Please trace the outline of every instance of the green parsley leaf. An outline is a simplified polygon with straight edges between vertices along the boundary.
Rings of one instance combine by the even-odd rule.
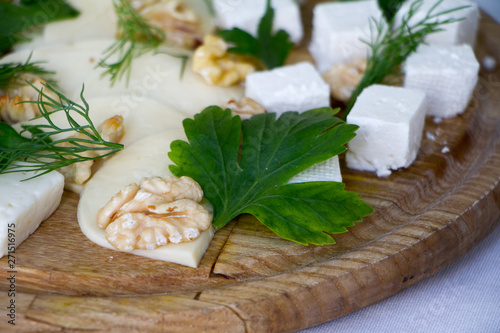
[[[18,5],[8,1],[0,1],[0,54],[8,51],[15,44],[26,39],[22,34],[33,27],[42,25],[59,20],[73,18],[79,15],[78,11],[62,0],[24,0]]]
[[[335,116],[336,111],[329,108],[316,109],[302,113],[286,112],[277,119],[274,113],[260,114],[242,122],[239,116],[231,117],[231,112],[212,105],[190,119],[186,119],[183,123],[189,143],[179,140],[172,142],[169,157],[174,164],[169,167],[175,176],[188,176],[196,180],[202,187],[206,197],[214,207],[213,225],[219,229],[241,214],[250,213],[281,237],[303,244],[331,244],[335,242],[328,233],[344,232],[350,226],[372,212],[371,207],[359,199],[359,195],[345,191],[343,183],[327,182],[315,182],[296,184],[286,184],[292,177],[314,165],[345,151],[344,145],[355,136],[357,126],[346,124]]]
[[[283,66],[294,45],[290,40],[289,34],[283,30],[279,30],[276,34],[272,35],[272,31],[274,16],[274,11],[269,0],[267,2],[266,11],[259,24],[256,38],[247,32],[238,28],[234,28],[230,30],[225,30],[219,31],[216,33],[229,43],[236,45],[228,49],[228,52],[251,57],[259,61],[268,69],[272,69],[278,67]]]

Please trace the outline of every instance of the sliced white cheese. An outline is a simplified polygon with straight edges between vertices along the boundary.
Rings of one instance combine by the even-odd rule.
[[[89,115],[93,123],[96,128],[105,120],[118,114],[123,117],[124,134],[120,142],[126,147],[147,136],[173,128],[182,128],[182,122],[186,117],[186,115],[172,108],[157,101],[148,98],[132,99],[128,96],[122,95],[87,99],[89,106]],[[58,112],[51,115],[51,121],[56,125],[66,129],[69,126],[65,112]],[[46,123],[44,117],[26,122],[28,124],[39,124]],[[75,133],[70,132],[66,132],[53,137],[53,139],[58,139],[65,138]],[[85,124],[85,120],[80,116],[76,114],[72,114],[76,121]]]
[[[279,114],[288,111],[296,111],[301,112],[320,107],[326,107],[330,105],[330,89],[328,85],[321,77],[312,64],[305,62],[281,67],[272,70],[253,73],[248,75],[246,79],[246,86],[245,95],[261,104],[268,112],[275,112]]]
[[[59,172],[52,172],[47,174],[27,181],[23,181],[35,175],[33,172],[23,173],[0,174],[0,258],[9,252],[13,252],[12,246],[18,247],[25,239],[37,229],[41,222],[47,219],[56,209],[59,205],[63,191],[64,183],[64,178]]]
[[[347,118],[347,123],[360,126],[356,136],[348,144],[348,150],[346,154],[346,163],[349,168],[360,170],[375,171],[379,177],[389,176],[392,170],[409,166],[416,158],[420,145],[426,115],[425,93],[418,90],[380,85],[373,85],[363,90]]]
[[[41,62],[40,66],[49,71],[54,71],[54,78],[62,92],[70,99],[78,98],[82,89],[82,86],[87,77],[95,70],[104,51],[112,44],[112,40],[94,40],[65,45],[42,46],[34,50],[30,49],[14,52],[3,57],[0,61],[0,63],[25,63],[30,56],[32,62]]]
[[[178,50],[172,49],[161,49],[159,54],[149,53],[134,60],[129,82],[124,79],[111,87],[109,77],[102,78],[103,68],[92,72],[90,77],[85,82],[85,94],[86,98],[116,95],[125,96],[129,99],[134,100],[149,97],[189,115],[193,115],[200,112],[206,107],[212,105],[223,105],[232,99],[239,100],[243,97],[243,89],[240,85],[227,88],[208,85],[202,77],[192,71],[191,59],[186,65],[184,73],[181,78],[182,66],[182,60],[172,56],[167,53],[177,55],[182,53]],[[79,93],[75,91],[73,95]]]
[[[70,0],[67,2],[80,12],[80,15],[75,18],[58,21],[47,24],[43,29],[42,33],[31,41],[18,46],[17,49],[32,49],[43,45],[68,44],[90,40],[103,40],[115,38],[117,31],[117,17],[112,0]],[[205,1],[201,0],[185,0],[185,3],[197,14],[200,19],[201,30],[205,33],[211,32],[214,28],[210,13]],[[47,8],[46,13],[48,16],[54,10]]]
[[[171,163],[167,155],[171,141],[179,139],[186,140],[182,129],[175,129],[147,137],[130,146],[114,156],[100,169],[86,185],[81,195],[78,207],[78,219],[81,230],[90,240],[99,245],[107,248],[114,249],[105,238],[105,231],[97,226],[96,220],[97,212],[110,200],[112,196],[131,183],[139,183],[143,177],[158,176],[163,177],[171,174],[167,167]],[[153,250],[133,250],[132,254],[148,257],[154,259],[172,262],[196,268],[215,234],[212,228],[201,234],[199,238],[189,243],[173,244],[168,244]]]

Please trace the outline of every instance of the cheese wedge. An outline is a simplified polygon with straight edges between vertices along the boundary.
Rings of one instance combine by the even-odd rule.
[[[100,169],[86,185],[81,195],[78,207],[78,219],[81,230],[92,242],[107,248],[114,249],[105,238],[105,231],[97,226],[96,220],[97,212],[110,200],[112,196],[131,183],[139,183],[143,177],[157,176],[164,177],[171,174],[167,167],[171,163],[167,155],[171,141],[178,139],[186,140],[182,129],[175,129],[147,137],[130,146],[114,156]],[[199,238],[189,243],[169,244],[153,250],[135,250],[130,253],[159,260],[172,262],[196,268],[214,236],[214,229],[211,228],[201,234]],[[205,204],[206,208],[211,210],[210,206]]]
[[[59,172],[52,172],[47,174],[27,181],[22,181],[36,175],[32,172],[25,173],[13,173],[0,175],[0,257],[13,252],[25,239],[37,229],[41,222],[47,219],[56,209],[59,205],[63,191],[64,183],[64,178]]]

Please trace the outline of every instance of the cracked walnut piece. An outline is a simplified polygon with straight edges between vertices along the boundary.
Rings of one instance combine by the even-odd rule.
[[[357,58],[349,62],[336,64],[322,74],[323,79],[329,84],[332,96],[334,99],[344,102],[348,102],[354,90],[361,80],[366,70],[367,63],[365,58]]]
[[[248,119],[257,114],[265,113],[266,111],[264,107],[253,99],[247,97],[243,97],[240,102],[233,99],[229,100],[223,107],[225,109],[227,108],[231,110],[233,116],[238,115],[243,119]]]
[[[39,92],[31,86],[27,84],[21,84],[12,89],[8,89],[2,96],[2,91],[0,91],[0,120],[10,124],[13,124],[29,120],[40,115],[37,105],[32,103],[19,103],[23,101],[37,101],[39,97]],[[26,80],[39,90],[42,90],[47,82],[43,79],[30,74],[23,74],[18,80]],[[52,98],[57,97],[50,91],[44,90],[45,94]]]
[[[57,170],[62,173],[65,178],[66,188],[70,190],[73,189],[72,184],[81,185],[85,183],[92,175],[92,167],[94,164],[95,160],[88,160],[68,165]],[[98,131],[102,138],[106,141],[117,143],[120,141],[124,133],[123,121],[123,117],[116,115],[106,120],[99,126]],[[108,151],[98,150],[89,150],[79,154],[85,157],[96,158],[105,154]],[[88,139],[85,135],[79,133],[72,136],[73,138]],[[64,143],[63,146],[70,146],[72,143]]]
[[[199,20],[195,12],[191,9],[181,0],[142,0],[133,2],[134,6],[140,14],[150,22],[165,32],[167,42],[178,46],[191,49],[200,44],[203,37]]]
[[[203,40],[203,45],[197,48],[194,53],[192,66],[193,71],[201,75],[208,84],[226,87],[233,85],[245,80],[246,76],[256,70],[256,66],[249,60],[242,56],[231,54],[227,52],[228,46],[226,42],[220,37],[213,35],[206,35]]]
[[[105,229],[105,235],[108,242],[118,250],[130,252],[135,249],[152,250],[160,246],[170,243],[176,244],[191,241],[199,237],[203,231],[207,230],[211,224],[211,214],[199,203],[204,196],[201,187],[192,178],[171,176],[162,178],[154,177],[141,179],[141,185],[133,184],[127,186],[119,192],[102,208],[97,213],[97,223],[100,228]]]

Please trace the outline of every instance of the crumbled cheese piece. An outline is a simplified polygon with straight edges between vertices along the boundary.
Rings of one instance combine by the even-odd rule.
[[[342,182],[342,178],[341,173],[338,156],[335,156],[327,160],[319,163],[298,174],[291,179],[288,183],[297,183],[319,181],[327,181]]]
[[[445,146],[445,147],[442,148],[441,153],[443,154],[445,154],[451,151],[450,150],[449,148]]]
[[[37,229],[41,222],[47,219],[56,209],[59,205],[63,191],[64,183],[64,178],[59,172],[53,172],[25,181],[21,181],[36,175],[30,171],[25,173],[0,174],[0,258],[9,252],[13,252],[12,246],[18,247],[25,239]],[[9,233],[14,234],[8,237]]]
[[[365,89],[358,98],[347,118],[347,123],[360,126],[355,138],[348,143],[348,150],[346,156],[346,163],[349,168],[360,170],[375,171],[379,177],[389,176],[392,170],[409,166],[415,159],[420,146],[425,118],[425,93],[421,91],[399,87],[394,87],[379,85],[374,85]]]
[[[409,22],[410,26],[425,18],[434,5],[436,8],[431,12],[434,14],[441,12],[448,11],[460,7],[465,6],[466,8],[440,15],[436,20],[443,21],[449,19],[456,19],[460,21],[440,26],[442,30],[427,36],[425,42],[431,45],[439,45],[446,46],[466,44],[473,46],[475,45],[476,37],[480,15],[478,6],[476,2],[471,0],[444,0],[438,5],[436,5],[439,0],[424,0],[422,5]],[[406,1],[398,12],[396,22],[400,21],[403,15],[407,15],[411,5],[414,1]]]
[[[490,56],[485,56],[482,61],[482,64],[485,70],[491,72],[495,70],[497,64],[496,59]]]
[[[479,64],[475,57],[473,50],[470,45],[452,46],[445,47],[437,46],[421,45],[417,51],[408,58],[404,67],[405,78],[404,81],[404,86],[408,88],[413,88],[422,90],[426,93],[428,101],[428,115],[443,118],[448,118],[453,117],[461,113],[466,109],[478,80]]]
[[[368,45],[360,40],[369,41],[371,36],[370,25],[370,20],[375,19],[380,21],[381,13],[376,0],[368,0],[366,1],[338,2],[328,2],[316,5],[313,12],[313,27],[311,41],[309,46],[309,50],[315,61],[320,72],[323,72],[330,68],[337,63],[345,63],[356,58],[366,58],[369,53],[369,49]]]
[[[229,0],[214,0],[213,4],[216,14],[218,26],[225,29],[239,28],[255,36],[256,36],[259,23],[265,12],[266,6],[266,0],[239,1]],[[303,36],[303,29],[299,7],[296,1],[292,0],[272,0],[271,5],[275,12],[273,24],[273,29],[286,31],[290,36],[291,40],[295,43],[300,42]]]
[[[301,112],[315,108],[329,106],[330,102],[330,89],[313,66],[308,61],[296,64],[277,68],[273,70],[253,73],[247,76],[245,95],[261,104],[268,112],[275,112],[279,114],[288,111],[296,111]]]

